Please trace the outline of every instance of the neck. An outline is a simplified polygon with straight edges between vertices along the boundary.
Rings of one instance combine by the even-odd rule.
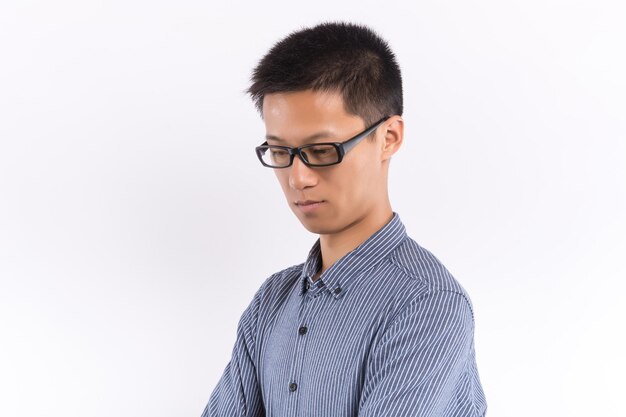
[[[323,272],[348,253],[365,241],[372,235],[390,221],[393,216],[393,211],[388,203],[386,206],[370,214],[366,217],[359,219],[338,233],[330,234],[320,235],[320,245],[322,260],[322,267],[314,277],[315,281]]]

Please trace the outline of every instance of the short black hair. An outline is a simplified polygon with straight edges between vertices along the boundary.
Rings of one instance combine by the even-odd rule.
[[[326,22],[313,27],[295,31],[276,43],[260,61],[253,71],[251,85],[247,91],[251,96],[262,116],[263,100],[266,94],[307,90],[338,92],[342,95],[345,108],[347,112],[361,117],[368,126],[385,116],[401,115],[403,110],[402,86],[401,73],[394,54],[387,43],[371,29],[363,25],[341,22]]]

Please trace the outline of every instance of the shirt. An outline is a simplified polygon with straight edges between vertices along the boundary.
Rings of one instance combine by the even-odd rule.
[[[203,412],[202,417],[405,417],[447,416],[464,417],[485,416],[487,406],[475,361],[473,308],[468,294],[435,256],[408,236],[396,212],[388,223],[322,273],[315,282],[311,279],[322,266],[319,238],[311,249],[305,262],[280,271],[265,280],[240,318],[232,355]]]

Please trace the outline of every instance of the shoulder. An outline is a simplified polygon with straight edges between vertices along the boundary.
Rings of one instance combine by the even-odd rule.
[[[261,310],[286,298],[301,275],[302,270],[304,263],[291,266],[272,274],[264,280],[254,295],[249,307],[256,315]]]
[[[459,282],[436,256],[408,236],[392,253],[388,260],[398,271],[398,277],[404,281],[406,286],[411,288],[413,296],[406,302],[414,304],[422,299],[429,298],[436,294],[449,293],[457,294],[466,303],[470,310],[474,310],[468,293]]]
[[[259,316],[263,321],[268,311],[272,311],[272,307],[281,302],[286,298],[298,278],[301,274],[303,263],[286,268],[271,275],[265,279],[257,290],[241,316],[239,322],[239,326],[251,330],[256,329],[259,323]]]
[[[299,263],[301,264],[294,265],[274,273],[265,279],[261,285],[257,293],[261,298],[265,298],[288,292],[290,288],[294,285],[301,275],[304,263]]]

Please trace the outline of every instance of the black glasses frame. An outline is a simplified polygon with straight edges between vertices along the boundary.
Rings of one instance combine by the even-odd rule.
[[[351,150],[362,140],[378,128],[378,127],[391,116],[386,116],[360,133],[349,139],[343,142],[327,142],[310,144],[295,148],[277,145],[268,145],[267,141],[255,148],[257,156],[263,166],[276,169],[286,168],[292,165],[296,154],[306,166],[313,167],[324,167],[339,164],[347,153]],[[302,151],[314,146],[327,145],[332,146],[337,150],[338,160],[335,162],[327,164],[313,164],[307,161],[306,154]],[[285,150],[289,153],[290,159],[288,165],[282,166],[274,166],[265,163],[263,159],[264,153],[270,149],[278,149]]]

